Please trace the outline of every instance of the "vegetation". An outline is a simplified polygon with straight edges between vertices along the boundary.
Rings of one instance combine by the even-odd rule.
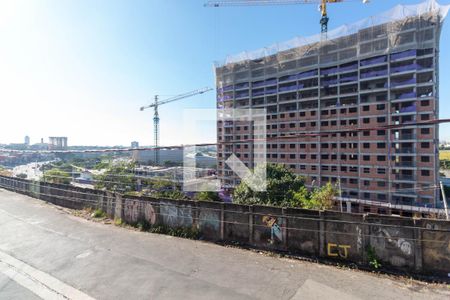
[[[174,228],[164,225],[152,225],[146,221],[142,221],[132,225],[137,228],[141,231],[162,234],[169,235],[183,238],[192,239],[199,239],[200,235],[198,230],[194,228],[190,228],[178,227]]]
[[[263,173],[262,169],[266,168],[266,191],[253,191],[244,181],[235,188],[233,195],[233,202],[240,204],[258,204],[289,207],[295,206],[292,202],[295,191],[299,191],[304,185],[304,179],[290,172],[284,165],[274,164],[270,164],[266,165],[259,165],[254,171],[255,176],[259,176]]]
[[[105,189],[113,191],[123,191],[121,192],[135,191],[137,187],[137,180],[134,175],[130,171],[135,167],[135,163],[121,162],[121,163],[110,165],[106,172],[100,175],[94,176],[94,178],[96,181],[95,188],[100,189]]]
[[[1,166],[0,167],[0,175],[5,176],[12,176],[12,172],[5,168]]]
[[[301,208],[312,209],[317,209],[322,210],[331,209],[333,206],[333,199],[337,194],[337,190],[329,181],[326,185],[320,188],[315,188],[309,193],[306,187],[302,187],[299,192],[294,193],[294,203],[299,203]]]
[[[441,159],[440,162],[440,168],[446,170],[450,170],[450,159]]]
[[[97,209],[92,213],[92,217],[97,218],[103,218],[107,215],[106,214],[103,210],[99,209]]]
[[[50,169],[52,170],[45,171],[42,180],[45,181],[52,183],[61,184],[70,184],[71,180],[71,178],[70,173],[67,172],[59,169]]]
[[[204,201],[211,201],[220,202],[221,200],[217,192],[207,191],[204,191],[197,193],[195,197],[195,200]]]
[[[283,207],[295,207],[311,209],[330,209],[333,205],[333,197],[337,195],[337,189],[330,183],[320,188],[316,188],[309,192],[304,184],[304,179],[293,173],[283,165],[275,164],[269,164],[266,166],[261,166],[257,168],[266,168],[267,176],[267,189],[263,192],[255,192],[244,182],[237,186],[233,195],[233,202],[240,204],[252,204],[267,205]],[[259,170],[255,170],[255,175],[262,172]]]
[[[21,174],[17,174],[16,177],[23,179],[25,179],[29,176],[28,175],[24,173],[19,173]]]
[[[440,150],[439,153],[439,159],[442,160],[450,160],[450,150]]]
[[[378,269],[382,267],[381,262],[380,264],[379,259],[376,254],[375,249],[371,246],[370,245],[367,249],[367,255],[369,263],[370,266],[375,269]]]

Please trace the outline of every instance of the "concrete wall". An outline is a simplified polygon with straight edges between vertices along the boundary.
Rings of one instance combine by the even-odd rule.
[[[239,243],[262,249],[281,251],[289,251],[290,253],[354,263],[365,266],[369,265],[368,249],[372,248],[384,268],[449,278],[450,269],[450,222],[441,220],[407,218],[370,214],[356,214],[298,209],[291,209],[261,206],[252,206],[223,203],[188,201],[127,196],[115,193],[85,189],[63,185],[59,185],[0,176],[0,187],[66,207],[79,209],[87,207],[103,209],[111,218],[120,218],[129,223],[147,222],[151,226],[163,225],[168,227],[191,229],[198,231],[201,238],[205,240]]]

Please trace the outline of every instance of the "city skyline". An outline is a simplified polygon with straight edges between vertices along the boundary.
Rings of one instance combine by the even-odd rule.
[[[152,111],[140,112],[138,107],[151,103],[154,94],[160,94],[163,98],[182,93],[207,85],[214,87],[213,62],[222,60],[229,55],[249,51],[301,36],[317,34],[319,30],[319,15],[313,6],[242,7],[216,9],[203,7],[204,1],[136,1],[132,6],[120,1],[90,3],[86,1],[45,1],[34,2],[20,1],[0,1],[0,54],[8,59],[0,61],[0,77],[4,86],[0,91],[3,106],[0,127],[9,129],[0,131],[0,144],[22,142],[25,135],[30,135],[32,142],[51,135],[69,136],[73,145],[98,145],[102,146],[127,145],[135,139],[142,145],[152,145],[153,135]],[[161,126],[161,145],[173,145],[197,142],[216,142],[214,121],[205,126],[201,136],[179,136],[179,130],[184,108],[215,108],[215,93],[211,92],[165,106],[160,108]],[[357,3],[345,3],[337,7],[330,4],[330,29],[385,11],[396,4],[389,1],[374,1],[368,5]],[[440,119],[450,114],[450,105],[445,100],[450,94],[450,87],[442,84],[440,89]],[[443,55],[440,62],[441,82],[450,76],[450,59]],[[449,125],[441,125],[440,136],[441,140],[450,140]],[[450,35],[445,24],[441,35],[444,42]],[[448,44],[442,43],[441,52],[448,52]],[[418,3],[423,1],[402,1],[402,5]],[[354,13],[348,14],[350,8]]]

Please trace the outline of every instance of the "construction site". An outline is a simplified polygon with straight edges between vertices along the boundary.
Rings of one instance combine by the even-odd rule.
[[[322,185],[330,181],[340,187],[339,199],[347,212],[369,212],[388,213],[406,207],[442,208],[439,185],[439,124],[439,67],[440,31],[450,6],[439,5],[436,1],[427,1],[416,5],[398,5],[385,13],[328,31],[321,20],[322,33],[311,37],[297,38],[257,50],[228,57],[215,65],[218,109],[266,109],[267,137],[266,158],[268,162],[284,164],[297,174],[304,176],[308,187]],[[241,182],[225,162],[233,152],[250,168],[254,167],[254,127],[252,122],[234,121],[219,117],[217,122],[218,174],[225,187],[231,188]]]

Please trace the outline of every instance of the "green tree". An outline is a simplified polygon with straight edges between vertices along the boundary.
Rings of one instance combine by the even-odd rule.
[[[337,189],[331,183],[327,183],[325,186],[313,189],[311,192],[305,187],[303,178],[293,173],[283,165],[275,164],[269,164],[266,166],[267,174],[267,190],[264,192],[254,192],[244,181],[235,188],[233,195],[233,203],[253,205],[252,204],[277,206],[282,207],[293,207],[309,209],[316,209],[323,210],[332,208],[334,203],[333,199],[337,194]],[[258,167],[253,174],[258,174],[262,171],[257,169],[263,167]]]
[[[204,191],[200,192],[195,195],[195,199],[201,201],[211,201],[220,202],[221,200],[217,192],[207,191]]]
[[[316,209],[321,210],[332,209],[334,201],[333,200],[337,193],[337,189],[329,181],[326,185],[319,188],[315,188],[312,192],[308,192],[305,187],[301,188],[298,192],[294,193],[294,203],[300,204],[298,206],[303,208],[310,209]]]
[[[69,173],[65,171],[57,169],[50,169],[52,170],[45,171],[43,177],[44,181],[45,181],[58,184],[70,184],[71,180],[71,177]]]
[[[115,191],[132,191],[136,190],[137,180],[132,172],[131,172],[136,165],[133,163],[121,162],[123,163],[119,163],[110,165],[108,169],[102,174],[94,177],[96,181],[95,187],[99,189],[105,189]]]
[[[24,173],[19,173],[21,174],[17,174],[16,177],[23,179],[25,179],[29,176],[28,175]]]
[[[297,206],[294,197],[294,193],[300,190],[304,185],[304,179],[287,169],[284,165],[276,164],[269,164],[265,165],[261,165],[256,168],[254,172],[255,175],[262,174],[264,168],[266,171],[266,191],[262,192],[258,191],[254,191],[243,181],[237,186],[233,193],[233,202],[240,204],[257,204],[290,207]]]

